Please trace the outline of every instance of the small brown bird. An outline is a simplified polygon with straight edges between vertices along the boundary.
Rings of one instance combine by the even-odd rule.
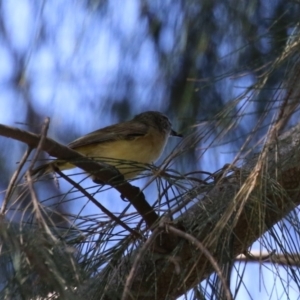
[[[163,151],[169,136],[174,136],[183,137],[173,130],[170,122],[167,116],[159,112],[153,111],[148,111],[143,113],[136,115],[132,120],[115,124],[95,131],[81,137],[70,143],[68,147],[90,158],[107,163],[116,167],[126,180],[135,177],[144,170],[143,165],[155,162],[160,156]],[[52,172],[54,166],[62,170],[74,168],[75,166],[70,163],[59,160],[56,160],[39,167],[33,170],[33,175],[42,175]]]

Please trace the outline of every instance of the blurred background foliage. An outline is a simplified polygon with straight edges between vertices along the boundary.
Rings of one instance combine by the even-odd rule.
[[[194,129],[193,125],[203,126],[209,124],[210,134],[176,160],[176,169],[181,172],[199,170],[214,171],[233,159],[249,134],[253,134],[249,147],[253,146],[267,130],[274,117],[274,113],[285,93],[282,84],[288,76],[290,68],[297,57],[296,53],[277,65],[276,61],[292,38],[298,34],[297,27],[300,14],[300,2],[281,0],[266,1],[260,0],[241,1],[201,0],[147,0],[1,0],[0,5],[0,85],[1,89],[0,110],[0,123],[15,126],[38,133],[46,115],[51,118],[49,136],[65,144],[85,133],[119,121],[130,119],[135,114],[148,110],[158,110],[167,114],[175,127],[186,136]],[[0,185],[4,191],[26,147],[18,142],[0,137]],[[65,214],[72,209],[66,204],[56,209]],[[50,194],[59,190],[55,184],[47,183]],[[288,126],[299,121],[297,111]],[[179,141],[170,141],[167,154]],[[270,74],[262,85],[261,79],[266,73]],[[215,138],[226,133],[222,141]]]

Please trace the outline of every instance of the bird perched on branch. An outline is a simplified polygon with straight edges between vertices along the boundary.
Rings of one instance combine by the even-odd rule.
[[[172,129],[172,125],[167,116],[157,111],[148,111],[137,115],[131,120],[119,123],[94,131],[75,140],[68,145],[68,147],[82,154],[95,160],[107,163],[116,167],[126,180],[135,177],[144,170],[143,165],[155,162],[160,156],[163,151],[169,136],[183,137]],[[39,176],[50,173],[56,168],[63,170],[70,169],[76,167],[71,163],[57,159],[41,166],[33,170],[32,175]]]

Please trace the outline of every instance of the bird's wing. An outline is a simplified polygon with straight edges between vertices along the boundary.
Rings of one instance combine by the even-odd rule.
[[[146,135],[148,131],[148,127],[142,123],[133,122],[129,121],[118,124],[112,125],[95,131],[81,137],[75,140],[68,145],[70,148],[75,149],[87,145],[98,143],[108,142],[116,140],[120,140],[125,139],[123,140],[133,139],[134,137]]]

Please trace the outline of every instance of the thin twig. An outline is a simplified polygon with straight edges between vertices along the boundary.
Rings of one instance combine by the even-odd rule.
[[[141,238],[142,236],[140,233],[130,227],[113,214],[93,197],[80,185],[71,179],[62,172],[56,167],[54,167],[54,171],[60,176],[72,185],[86,197],[94,204],[104,213],[107,215],[114,221],[119,225],[129,232],[134,236],[137,238]]]
[[[132,265],[130,272],[127,277],[122,296],[121,300],[127,300],[130,295],[132,299],[136,299],[136,297],[133,297],[130,293],[131,286],[133,282],[135,273],[138,265],[145,253],[149,248],[152,243],[155,242],[156,238],[161,232],[161,228],[156,227],[158,228],[155,228],[152,234],[149,239],[148,239],[140,250],[137,254],[135,259]]]
[[[201,242],[191,235],[168,224],[166,224],[167,231],[177,235],[178,236],[187,240],[193,244],[195,244],[198,249],[204,254],[211,264],[219,277],[223,285],[226,297],[228,300],[232,300],[233,299],[230,291],[228,286],[227,285],[225,277],[223,274],[221,269],[216,261],[211,254],[207,249]]]
[[[28,169],[29,170],[31,171],[32,170],[35,163],[38,158],[39,155],[42,150],[44,143],[46,139],[49,126],[50,122],[50,118],[48,117],[46,117],[42,127],[40,139],[35,153],[32,159]]]
[[[0,214],[1,216],[5,215],[8,202],[10,198],[12,190],[15,185],[17,179],[32,150],[33,148],[29,146],[22,158],[17,169],[14,173],[11,179],[8,187],[6,193],[4,200],[1,207]],[[38,145],[37,150],[32,160],[28,169],[30,170],[32,169],[34,164],[37,159],[39,154],[42,149],[43,144],[45,140],[49,126],[50,120],[49,118],[46,118],[44,122],[43,127],[41,133],[41,137]]]
[[[12,191],[15,184],[20,173],[30,154],[32,150],[32,148],[28,147],[21,160],[17,169],[12,176],[12,177],[7,188],[5,197],[2,204],[0,212],[0,216],[4,216],[6,213],[6,211],[7,205],[11,196]]]
[[[260,262],[273,262],[279,263],[279,262],[281,259],[281,263],[284,264],[283,262],[287,263],[287,258],[286,260],[287,255],[285,254],[281,255],[282,254],[275,254],[276,252],[276,250],[271,250],[273,251],[267,253],[257,252],[253,252],[245,251],[241,254],[237,256],[235,260],[237,261]],[[291,259],[293,256],[293,254],[290,254],[288,255]],[[295,259],[297,256],[298,255],[295,255]],[[295,264],[298,265],[299,265],[299,263]]]
[[[57,241],[57,240],[52,233],[49,227],[45,221],[42,215],[41,209],[40,208],[40,204],[37,198],[35,190],[34,190],[32,178],[30,172],[30,170],[29,169],[26,173],[26,178],[31,196],[31,198],[34,210],[36,221],[37,219],[37,224],[47,232],[49,236],[53,239],[54,242]]]

